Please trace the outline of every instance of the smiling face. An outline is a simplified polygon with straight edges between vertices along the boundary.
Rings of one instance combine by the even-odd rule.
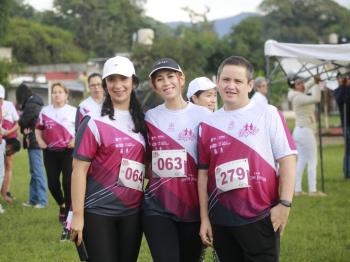
[[[252,89],[253,85],[253,81],[248,79],[247,69],[245,67],[238,65],[232,65],[228,64],[223,67],[221,72],[218,78],[217,83],[218,90],[223,101],[224,101],[225,109],[228,110],[234,110],[243,107],[249,103],[249,99],[248,94]]]
[[[61,107],[65,105],[68,99],[68,93],[64,87],[60,85],[57,84],[52,87],[52,104],[56,107]]]
[[[114,108],[118,108],[123,110],[127,110],[129,107],[131,94],[133,87],[133,82],[132,77],[127,77],[122,75],[116,74],[115,74],[108,76],[106,79],[107,91],[111,98],[112,103]]]
[[[216,110],[215,109],[217,97],[217,93],[216,88],[211,88],[213,89],[206,90],[202,92],[197,96],[198,95],[193,95],[192,98],[193,102],[198,105],[203,106],[207,108],[212,111]]]
[[[152,84],[154,88],[155,92],[157,92],[162,98],[165,102],[173,100],[182,96],[182,87],[184,86],[185,80],[184,75],[178,72],[172,70],[168,70],[164,69],[166,70],[160,70],[154,73],[152,77]]]

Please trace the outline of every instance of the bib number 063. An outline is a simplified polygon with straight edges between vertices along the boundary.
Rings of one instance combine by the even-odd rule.
[[[185,172],[186,168],[187,155],[186,150],[182,149],[180,150],[164,150],[152,151],[152,169],[155,174],[156,175],[163,178],[176,177],[187,177]]]

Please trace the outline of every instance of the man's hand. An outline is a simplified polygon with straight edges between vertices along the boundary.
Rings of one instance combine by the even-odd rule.
[[[211,225],[209,219],[210,218],[205,218],[207,219],[202,219],[200,228],[200,232],[199,234],[201,238],[202,242],[205,246],[212,246],[213,244],[213,237]]]
[[[288,220],[290,209],[289,207],[286,207],[280,204],[277,205],[271,209],[271,221],[275,232],[279,231],[279,232],[282,236],[285,227],[288,221]]]

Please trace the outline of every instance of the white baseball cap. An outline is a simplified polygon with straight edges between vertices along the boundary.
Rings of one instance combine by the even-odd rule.
[[[135,69],[133,64],[128,58],[120,56],[115,56],[115,57],[108,59],[105,63],[103,69],[103,74],[102,79],[104,79],[109,76],[115,74],[124,75],[122,76],[131,77],[132,75],[136,75],[135,73]]]
[[[0,100],[1,98],[4,99],[5,97],[5,89],[0,83]]]
[[[193,95],[199,91],[204,91],[215,88],[217,86],[211,80],[206,77],[199,77],[194,79],[189,83],[189,84],[187,92],[187,98],[190,99]]]

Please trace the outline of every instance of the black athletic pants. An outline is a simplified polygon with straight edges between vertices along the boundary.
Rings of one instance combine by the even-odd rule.
[[[270,217],[270,216],[254,223],[241,226],[233,227],[219,226],[213,225],[214,243],[214,247],[221,262],[275,262],[279,261],[279,233],[274,232]]]
[[[89,259],[88,262],[136,262],[138,257],[142,236],[142,230],[140,213],[128,216],[118,217],[106,216],[85,212],[84,219],[83,237],[86,247]]]
[[[46,149],[43,152],[44,160],[44,164],[47,176],[48,182],[48,187],[53,197],[59,206],[64,203],[66,207],[66,216],[70,208],[71,202],[71,186],[72,164],[72,157],[73,149],[65,149],[61,151],[53,151]],[[62,171],[62,175],[63,193],[62,191],[60,177]]]
[[[154,262],[195,262],[199,261],[202,249],[202,243],[199,236],[199,232],[200,226],[199,222],[177,222],[172,219],[160,216],[143,216],[143,225],[144,231],[152,256]]]

